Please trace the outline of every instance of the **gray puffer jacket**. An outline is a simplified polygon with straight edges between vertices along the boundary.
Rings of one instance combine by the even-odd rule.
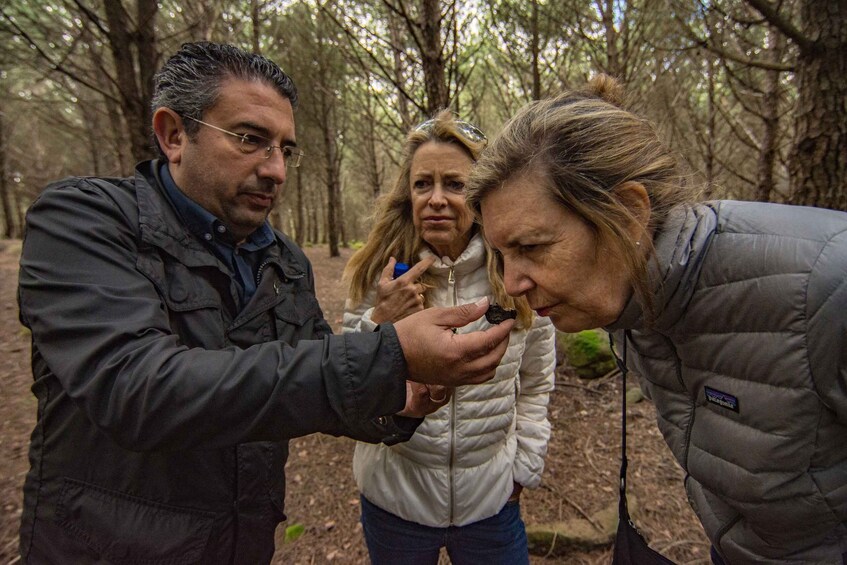
[[[656,290],[656,320],[649,330],[634,299],[610,328],[620,348],[626,333],[628,364],[640,376],[642,387],[656,405],[659,428],[686,475],[686,490],[691,504],[716,548],[728,563],[841,563],[847,547],[847,214],[820,209],[726,201],[676,209],[655,239],[658,264],[652,273]]]

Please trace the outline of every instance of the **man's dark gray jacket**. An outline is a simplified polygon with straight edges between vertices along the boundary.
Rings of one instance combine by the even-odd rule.
[[[27,563],[119,563],[123,564],[268,563],[274,551],[274,529],[283,518],[287,439],[319,431],[373,442],[406,440],[414,423],[378,417],[400,411],[404,407],[406,366],[394,328],[386,326],[373,333],[333,336],[315,297],[312,268],[302,251],[281,233],[260,264],[255,297],[239,312],[237,291],[229,269],[180,223],[154,176],[155,161],[140,164],[133,179],[72,178],[50,185],[30,208],[21,262],[19,296],[21,321],[32,330],[33,391],[38,399],[38,416],[30,447],[31,469],[25,480],[20,552]]]

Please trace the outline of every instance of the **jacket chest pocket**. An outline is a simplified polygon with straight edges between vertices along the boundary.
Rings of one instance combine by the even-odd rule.
[[[323,315],[316,299],[310,292],[304,290],[288,289],[280,293],[281,300],[274,309],[274,322],[277,340],[293,345],[301,339],[313,339],[317,337],[322,337]]]
[[[227,342],[243,347],[271,341],[281,341],[293,346],[300,340],[319,338],[329,332],[317,301],[308,286],[299,280],[280,279],[275,277],[264,277],[261,281],[256,293],[251,301],[227,329]],[[325,326],[328,331],[321,331]]]
[[[208,349],[220,349],[226,346],[225,332],[226,322],[222,304],[229,295],[228,288],[217,288],[215,281],[219,279],[218,286],[227,285],[228,281],[215,269],[207,267],[190,268],[178,262],[161,260],[158,256],[139,263],[139,267],[154,283],[159,292],[167,312],[171,331],[179,338],[180,344],[190,347],[200,347]]]

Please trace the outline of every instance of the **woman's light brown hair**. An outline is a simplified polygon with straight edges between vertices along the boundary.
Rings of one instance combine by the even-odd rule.
[[[634,293],[644,308],[648,323],[653,315],[653,294],[648,283],[648,263],[652,253],[652,235],[662,224],[669,210],[677,204],[696,199],[696,193],[688,187],[678,159],[660,140],[651,123],[624,108],[624,90],[616,80],[606,75],[598,75],[582,90],[565,92],[556,97],[528,104],[511,119],[474,167],[466,194],[469,205],[479,217],[481,200],[508,180],[532,170],[543,172],[548,179],[547,188],[555,201],[580,217],[592,228],[599,241],[617,251],[631,281]],[[649,254],[640,253],[628,230],[637,219],[625,200],[618,197],[617,189],[630,182],[641,183],[649,195],[650,217],[640,244],[648,247]]]
[[[414,265],[419,259],[419,255],[426,245],[415,228],[412,214],[410,177],[411,163],[416,150],[425,143],[432,142],[455,144],[467,152],[474,162],[478,160],[486,144],[485,140],[475,141],[468,138],[457,124],[457,120],[449,110],[441,110],[425,128],[414,128],[407,136],[398,177],[392,189],[376,201],[372,228],[364,246],[353,255],[345,268],[343,277],[348,284],[348,298],[352,304],[360,304],[368,292],[378,280],[382,270],[392,256],[399,261]],[[518,322],[523,327],[530,327],[533,313],[524,299],[515,300],[505,292],[502,276],[490,248],[486,241],[487,266],[495,300],[504,307],[518,310]],[[431,282],[425,275],[422,280],[425,286],[431,287]],[[478,231],[479,225],[475,224],[473,229]]]

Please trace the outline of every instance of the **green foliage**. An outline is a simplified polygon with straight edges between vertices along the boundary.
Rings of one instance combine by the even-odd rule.
[[[286,528],[283,543],[291,543],[295,541],[301,537],[305,533],[305,529],[304,525],[297,523],[299,524],[294,524]]]
[[[780,68],[775,116],[787,116],[774,126],[776,157],[772,169],[777,179],[789,178],[785,165],[793,127],[788,112],[797,97],[793,70],[797,52],[743,0],[717,0],[708,3],[649,0],[594,1],[590,0],[462,0],[441,3],[440,37],[432,49],[442,54],[449,106],[494,137],[505,121],[529,100],[579,86],[598,71],[617,75],[625,85],[633,109],[651,119],[693,172],[692,184],[707,180],[711,197],[751,198],[757,181],[764,91],[770,66]],[[230,0],[181,2],[162,0],[152,22],[156,67],[185,41],[210,39],[258,49],[279,63],[295,80],[302,96],[296,116],[298,144],[308,152],[301,179],[292,175],[280,200],[280,222],[288,232],[323,236],[327,230],[329,169],[341,180],[340,211],[344,239],[363,239],[369,231],[374,200],[393,184],[405,131],[428,111],[423,65],[421,3],[293,0],[253,3]],[[128,13],[136,12],[130,0],[82,3],[59,1],[5,0],[0,16],[0,108],[6,178],[15,179],[9,188],[21,213],[47,182],[70,174],[122,175],[131,173],[139,125],[130,126],[125,117],[136,112],[117,88],[119,76],[105,5],[120,5]],[[789,20],[803,2],[785,0],[782,15]],[[772,192],[777,201],[790,189],[783,179]],[[768,60],[768,68],[743,63],[746,59]],[[141,37],[133,22],[127,30],[129,38]],[[715,45],[714,53],[692,45]]]
[[[604,375],[615,368],[614,360],[609,346],[607,333],[602,330],[587,330],[574,334],[558,333],[557,340],[557,347],[565,353],[567,363],[571,366],[578,376],[585,378],[596,378]]]
[[[572,365],[577,366],[582,366],[588,363],[597,356],[600,346],[600,339],[596,332],[592,330],[588,330],[573,334],[560,334],[562,340],[565,344],[569,359]]]

